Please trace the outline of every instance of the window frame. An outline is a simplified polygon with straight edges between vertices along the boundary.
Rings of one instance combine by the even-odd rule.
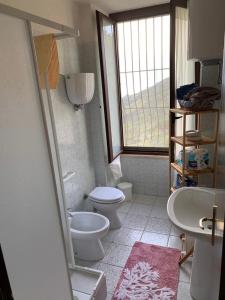
[[[102,85],[103,100],[104,110],[105,125],[106,135],[107,147],[108,159],[109,163],[113,161],[116,157],[123,153],[123,138],[122,115],[121,97],[120,92],[120,80],[118,74],[119,67],[117,43],[116,44],[117,36],[117,27],[115,21],[109,17],[98,11],[96,11],[97,28],[99,48],[100,62],[101,71]],[[113,154],[112,140],[112,136],[110,116],[109,98],[107,86],[108,82],[106,72],[106,68],[105,53],[103,31],[102,32],[103,24],[103,19],[105,18],[109,20],[113,23],[113,25],[115,36],[115,41],[114,39],[115,47],[116,60],[117,82],[118,88],[117,90],[119,102],[118,104],[119,110],[118,112],[119,116],[120,134],[121,150],[115,157]]]
[[[120,74],[118,50],[117,27],[117,22],[122,22],[146,18],[166,15],[170,15],[170,29],[171,27],[170,34],[170,108],[175,108],[175,32],[174,28],[175,22],[175,6],[184,5],[188,0],[173,0],[169,3],[153,6],[110,14],[108,17],[96,10],[97,18],[97,24],[99,45],[100,57],[102,80],[102,85],[105,115],[106,133],[108,153],[108,160],[110,162],[117,157],[113,157],[112,149],[111,132],[109,109],[109,105],[107,93],[107,80],[104,73],[104,58],[103,60],[104,51],[101,41],[102,37],[101,28],[102,23],[101,18],[104,17],[109,18],[113,23],[115,35],[114,34],[115,42],[116,63],[117,73],[118,90],[119,108],[120,129],[121,139],[121,143],[122,147],[121,151],[117,156],[121,154],[148,155],[152,155],[169,156],[169,143],[167,147],[134,147],[124,146],[123,131],[122,105],[120,85]],[[174,133],[174,121],[170,126],[170,131]]]
[[[165,4],[157,5],[133,10],[116,13],[110,14],[110,16],[116,23],[121,22],[130,21],[138,19],[142,19],[152,17],[167,15],[171,15],[170,12],[170,5],[171,4],[167,3]],[[169,154],[169,144],[168,147],[137,147],[124,146],[124,141],[122,141],[123,149],[123,154],[128,154],[149,155],[155,155],[168,156]],[[115,43],[118,44],[118,40],[116,40]],[[119,64],[118,66],[118,74],[119,72]],[[121,98],[120,96],[120,101],[122,101]],[[123,124],[120,125],[123,126]]]

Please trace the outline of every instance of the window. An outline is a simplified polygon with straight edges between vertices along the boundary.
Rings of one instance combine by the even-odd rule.
[[[169,68],[170,48],[170,16],[166,15],[131,21],[121,22],[117,24],[117,29],[119,64],[120,86],[122,110],[122,121],[124,144],[124,148],[134,147],[147,148],[168,148],[169,139],[169,113],[170,103],[169,76],[170,72]]]
[[[97,18],[99,45],[104,105],[109,163],[120,153],[168,154],[169,138],[169,119],[170,97],[170,7],[168,3],[163,5],[114,14],[110,18],[97,11]]]

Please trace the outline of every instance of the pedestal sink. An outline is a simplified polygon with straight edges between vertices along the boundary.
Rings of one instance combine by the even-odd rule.
[[[223,224],[225,208],[225,190],[195,187],[183,187],[175,191],[168,199],[167,208],[168,215],[173,224],[185,233],[195,238],[195,242],[193,258],[190,292],[193,299],[198,300],[217,300],[219,296],[220,274],[222,250]],[[216,218],[220,220],[216,222],[215,241],[213,246],[211,241],[212,233],[212,229],[207,228],[212,225],[212,221],[204,222],[204,230],[199,225],[199,220],[204,217],[212,218],[213,205],[218,205]]]

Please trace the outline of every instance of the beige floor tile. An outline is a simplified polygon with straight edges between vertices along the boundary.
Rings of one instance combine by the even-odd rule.
[[[171,235],[179,237],[179,236],[184,232],[175,226],[173,224],[171,230],[170,235]]]
[[[168,243],[168,247],[175,248],[181,250],[182,246],[182,244],[180,238],[175,236],[170,236],[169,239]]]
[[[134,214],[129,212],[126,217],[123,224],[124,226],[132,229],[143,230],[144,230],[145,227],[148,221],[148,217],[143,215]]]
[[[120,267],[115,266],[107,264],[101,263],[98,265],[98,269],[104,272],[106,277],[107,287],[107,291],[110,293],[112,293],[114,290],[116,286],[119,279],[120,275],[122,271],[122,268]]]
[[[124,267],[129,256],[132,248],[131,246],[128,246],[115,243],[112,243],[108,252],[104,258],[103,261],[105,263],[121,267]]]
[[[180,282],[178,288],[177,300],[192,300],[192,297],[190,295],[190,284],[188,283]]]
[[[183,263],[180,267],[180,272],[179,281],[183,282],[190,283],[191,276],[192,264],[192,259],[189,258],[188,260]]]
[[[144,231],[143,236],[142,234],[141,242],[162,246],[167,246],[169,236],[167,235],[155,233],[149,232]]]
[[[124,202],[118,210],[119,213],[127,213],[129,210],[132,204],[132,202],[128,201],[124,201]]]
[[[150,218],[147,225],[145,229],[145,231],[148,231],[163,234],[170,234],[172,224],[171,223],[168,219]]]
[[[114,241],[121,244],[131,246],[137,241],[139,241],[142,235],[142,231],[138,230],[131,229],[124,227],[122,228],[121,228],[117,235],[115,237]]]
[[[144,195],[136,194],[133,198],[133,200],[134,202],[148,205],[153,205],[155,203],[156,197],[151,195]]]
[[[138,203],[134,202],[129,210],[129,214],[135,214],[145,216],[149,216],[152,210],[152,206],[151,205],[141,204],[143,203]]]
[[[160,205],[162,204],[157,205],[155,204],[152,209],[150,216],[152,217],[164,219],[168,219],[168,217],[167,210],[165,205]]]

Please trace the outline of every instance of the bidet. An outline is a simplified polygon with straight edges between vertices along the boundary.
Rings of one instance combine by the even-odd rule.
[[[102,244],[100,239],[104,237],[108,231],[110,224],[109,220],[104,216],[96,213],[90,212],[69,212],[70,216],[69,219],[71,236],[72,236],[73,245],[75,256],[83,260],[96,261],[104,258],[105,252]]]

